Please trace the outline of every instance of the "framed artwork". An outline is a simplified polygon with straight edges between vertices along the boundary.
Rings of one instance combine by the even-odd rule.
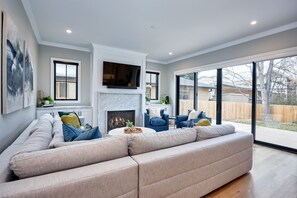
[[[2,39],[2,47],[3,45],[2,54],[2,100],[2,106],[3,114],[7,114],[18,110],[23,108],[24,100],[24,88],[23,84],[24,74],[24,41],[17,27],[10,16],[6,12],[2,12],[2,28],[3,32]]]
[[[31,54],[29,49],[27,45],[25,43],[25,48],[24,67],[24,104],[24,108],[31,106],[34,104],[34,99],[33,86],[33,68],[31,58]]]

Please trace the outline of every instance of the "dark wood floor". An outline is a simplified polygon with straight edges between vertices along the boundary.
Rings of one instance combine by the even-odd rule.
[[[261,146],[255,145],[254,148],[254,161],[252,170],[247,174],[237,179],[205,196],[204,198],[273,198],[297,198],[297,155]]]

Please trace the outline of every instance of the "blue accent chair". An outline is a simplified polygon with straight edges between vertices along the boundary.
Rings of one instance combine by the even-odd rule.
[[[157,132],[164,131],[169,129],[169,115],[164,113],[164,109],[160,110],[160,115],[163,117],[159,118],[150,118],[148,110],[148,108],[146,113],[144,113],[145,123],[145,127],[147,127],[153,129]]]
[[[178,128],[187,127],[189,123],[188,120],[188,115],[177,115],[176,118],[176,127]],[[196,119],[191,120],[194,122],[194,126],[199,120],[203,119],[207,119],[211,122],[212,122],[212,118],[206,116],[206,113],[202,111],[198,116],[198,118]]]

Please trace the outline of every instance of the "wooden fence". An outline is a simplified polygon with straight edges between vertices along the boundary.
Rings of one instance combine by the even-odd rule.
[[[234,102],[222,101],[222,120],[250,120],[252,112],[252,104],[248,103]],[[286,122],[288,123],[297,122],[297,106],[289,105],[270,105],[271,111],[272,120],[278,122]],[[207,116],[211,117],[216,120],[216,101],[198,101],[198,109],[206,112]],[[192,109],[193,105],[193,101],[187,100],[181,100],[180,105],[180,114],[187,114],[188,109]],[[257,103],[256,112],[256,120],[262,120],[263,116],[262,109],[262,105]]]

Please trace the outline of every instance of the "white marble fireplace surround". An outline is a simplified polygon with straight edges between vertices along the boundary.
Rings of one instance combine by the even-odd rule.
[[[98,125],[101,132],[105,132],[106,134],[107,128],[106,124],[107,120],[107,111],[118,110],[135,110],[135,125],[138,126],[143,126],[143,117],[142,108],[143,110],[142,101],[142,94],[136,93],[114,93],[98,92]]]

